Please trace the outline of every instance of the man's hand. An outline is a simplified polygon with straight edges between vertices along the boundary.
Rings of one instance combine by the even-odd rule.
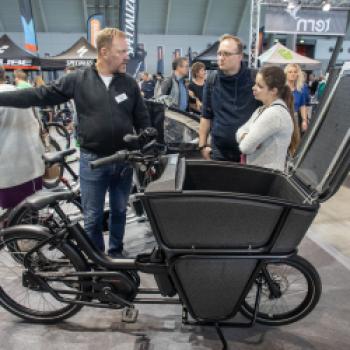
[[[201,154],[202,156],[205,160],[209,160],[211,159],[210,154],[211,156],[211,151],[212,151],[211,147],[207,146],[205,147],[201,150]]]

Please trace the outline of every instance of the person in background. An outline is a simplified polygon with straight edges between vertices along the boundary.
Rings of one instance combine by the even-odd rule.
[[[190,110],[198,114],[201,114],[203,95],[203,91],[205,82],[206,74],[205,65],[201,62],[197,62],[192,65],[191,69],[192,75],[192,79],[188,86],[189,94]]]
[[[307,103],[305,94],[303,92],[304,82],[304,78],[300,66],[297,64],[289,64],[285,67],[284,71],[286,75],[287,80],[287,84],[290,88],[293,94],[294,100],[294,114],[297,122],[299,126],[299,130],[303,133],[308,129],[308,125]]]
[[[149,73],[145,72],[143,74],[143,80],[141,84],[141,92],[144,98],[147,99],[153,98],[155,85],[154,81]]]
[[[31,88],[32,86],[27,80],[27,74],[22,70],[15,70],[14,73],[15,81],[15,85],[16,85],[18,89],[22,89]]]
[[[102,230],[103,225],[105,197],[108,190],[110,207],[109,222],[109,244],[108,255],[114,258],[123,257],[123,242],[126,220],[126,212],[129,194],[131,189],[133,170],[129,163],[122,161],[102,166],[94,170],[89,166],[90,162],[113,154],[128,147],[123,138],[127,134],[140,131],[150,126],[150,119],[138,86],[135,80],[126,73],[126,67],[129,59],[127,38],[125,33],[115,28],[105,28],[98,33],[96,41],[97,51],[97,61],[95,65],[65,75],[50,85],[43,87],[7,92],[0,94],[0,106],[10,106],[24,108],[32,106],[58,105],[74,99],[79,121],[78,137],[80,145],[80,186],[84,219],[84,227],[87,234],[98,249],[104,252],[105,246]]]
[[[219,40],[219,46],[217,54],[218,67],[219,69],[216,75],[208,76],[206,82],[203,93],[203,102],[202,115],[200,120],[199,135],[199,149],[204,159],[209,159],[238,162],[240,161],[240,152],[238,144],[233,136],[241,125],[245,123],[260,104],[254,98],[252,91],[252,87],[254,84],[254,79],[251,72],[242,61],[243,57],[243,44],[239,38],[229,34],[225,34]],[[208,135],[211,130],[212,141],[210,147],[207,143]]]
[[[307,107],[310,106],[310,90],[307,81],[307,73],[303,71],[302,71],[304,82],[302,90],[303,95],[304,93],[306,105]]]
[[[315,96],[317,90],[318,82],[318,78],[317,80],[314,74],[310,74],[309,79],[309,88],[311,96]]]
[[[318,88],[317,89],[317,93],[316,91],[318,101],[320,101],[321,97],[323,96],[326,85],[326,79],[322,74],[319,78]]]
[[[154,97],[156,98],[160,96],[161,96],[161,84],[164,79],[162,73],[157,72],[159,73],[155,74],[153,78],[155,83],[154,93]]]
[[[161,84],[161,96],[170,96],[173,102],[173,106],[177,108],[182,111],[188,110],[188,91],[185,85],[185,78],[188,76],[189,66],[187,58],[183,57],[179,57],[174,60],[172,64],[173,74],[169,77],[165,78]]]
[[[35,108],[35,112],[37,115],[41,115],[41,118],[46,118],[44,119],[48,122],[52,122],[53,114],[53,107],[47,106],[45,106],[41,108]],[[45,82],[42,77],[42,76],[39,75],[34,78],[34,82],[33,86],[36,87],[46,86]]]
[[[294,113],[293,96],[290,88],[286,83],[286,78],[282,68],[272,66],[262,68],[257,74],[253,92],[255,98],[263,103],[253,114],[246,124],[240,127],[236,134],[236,139],[242,154],[246,155],[246,163],[249,164],[284,171],[288,152],[292,155],[295,153],[299,140],[299,136],[296,123],[294,126]]]
[[[44,148],[39,135],[39,125],[30,108],[23,109],[0,107],[0,138],[1,142],[0,153],[0,207],[4,209],[10,209],[14,207],[28,196],[42,188],[42,176],[44,173],[44,163],[42,159]],[[5,72],[4,68],[0,66],[0,95],[10,91],[16,91],[17,88],[6,83]]]
[[[43,79],[41,75],[37,75],[34,79],[34,82],[33,86],[36,87],[42,86],[46,85],[44,80]]]

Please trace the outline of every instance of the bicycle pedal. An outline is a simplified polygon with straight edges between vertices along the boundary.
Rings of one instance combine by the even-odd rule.
[[[138,309],[134,308],[127,307],[123,309],[122,316],[122,322],[129,323],[134,323],[137,321],[138,313],[139,313]]]

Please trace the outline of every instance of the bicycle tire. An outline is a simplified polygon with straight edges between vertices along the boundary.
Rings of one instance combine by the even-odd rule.
[[[23,231],[19,226],[17,230],[13,229],[10,234],[4,234],[0,237],[3,243],[0,247],[0,304],[11,313],[21,318],[34,323],[55,323],[72,316],[79,312],[83,305],[63,302],[59,301],[49,293],[41,290],[30,281],[26,287],[24,282],[24,277],[27,270],[16,256],[13,256],[19,252],[12,252],[6,247],[13,244],[27,246],[27,252],[36,245],[51,236],[43,232],[33,231],[27,230]],[[44,269],[48,273],[52,272],[63,271],[67,272],[68,268],[70,272],[83,271],[87,271],[84,262],[74,248],[65,242],[56,247],[44,246],[31,257],[30,266],[34,273]],[[65,289],[69,288],[77,291],[83,291],[85,283],[81,283],[81,278],[77,278],[76,280],[68,282],[62,281],[59,289]],[[83,294],[73,294],[71,301],[77,301],[84,300]],[[52,287],[55,288],[56,281],[51,282],[44,278],[48,284],[53,283]]]
[[[61,219],[51,206],[48,206],[38,210],[24,206],[10,214],[7,223],[7,227],[24,224],[29,225],[33,224],[36,225],[40,225],[49,228],[53,232],[57,229],[62,228]],[[58,203],[63,211],[68,217],[72,223],[78,222],[82,223],[83,217],[83,211],[82,206],[80,202],[80,196],[75,199],[71,200],[66,200],[58,202]]]
[[[263,286],[259,308],[256,320],[257,323],[276,326],[289,324],[297,321],[308,315],[316,306],[320,298],[322,291],[322,286],[320,277],[315,268],[305,259],[297,255],[287,259],[268,260],[262,264],[267,270],[273,282],[279,290],[281,295],[277,297],[273,297],[271,290],[266,277],[263,277]],[[251,319],[253,315],[255,298],[257,287],[256,280],[242,304],[241,309],[242,314]],[[282,313],[278,313],[278,302],[287,302],[292,303],[299,299],[300,301],[288,311],[288,305],[281,306]],[[300,289],[302,280],[296,279],[299,274],[302,278],[307,289],[304,296],[300,293],[304,292]]]
[[[54,122],[48,122],[46,126],[49,133],[57,141],[58,141],[60,137],[62,141],[61,140],[62,147],[63,145],[65,149],[69,149],[71,144],[70,135],[66,128],[62,124]],[[56,133],[57,135],[54,134]]]

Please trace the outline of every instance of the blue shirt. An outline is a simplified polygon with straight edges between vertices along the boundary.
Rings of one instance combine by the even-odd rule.
[[[294,112],[299,112],[300,108],[301,107],[306,105],[306,97],[305,93],[302,92],[304,91],[295,90],[293,91],[294,101]]]
[[[186,112],[188,103],[186,87],[183,78],[177,79],[179,78],[176,78],[179,84],[179,109]]]

